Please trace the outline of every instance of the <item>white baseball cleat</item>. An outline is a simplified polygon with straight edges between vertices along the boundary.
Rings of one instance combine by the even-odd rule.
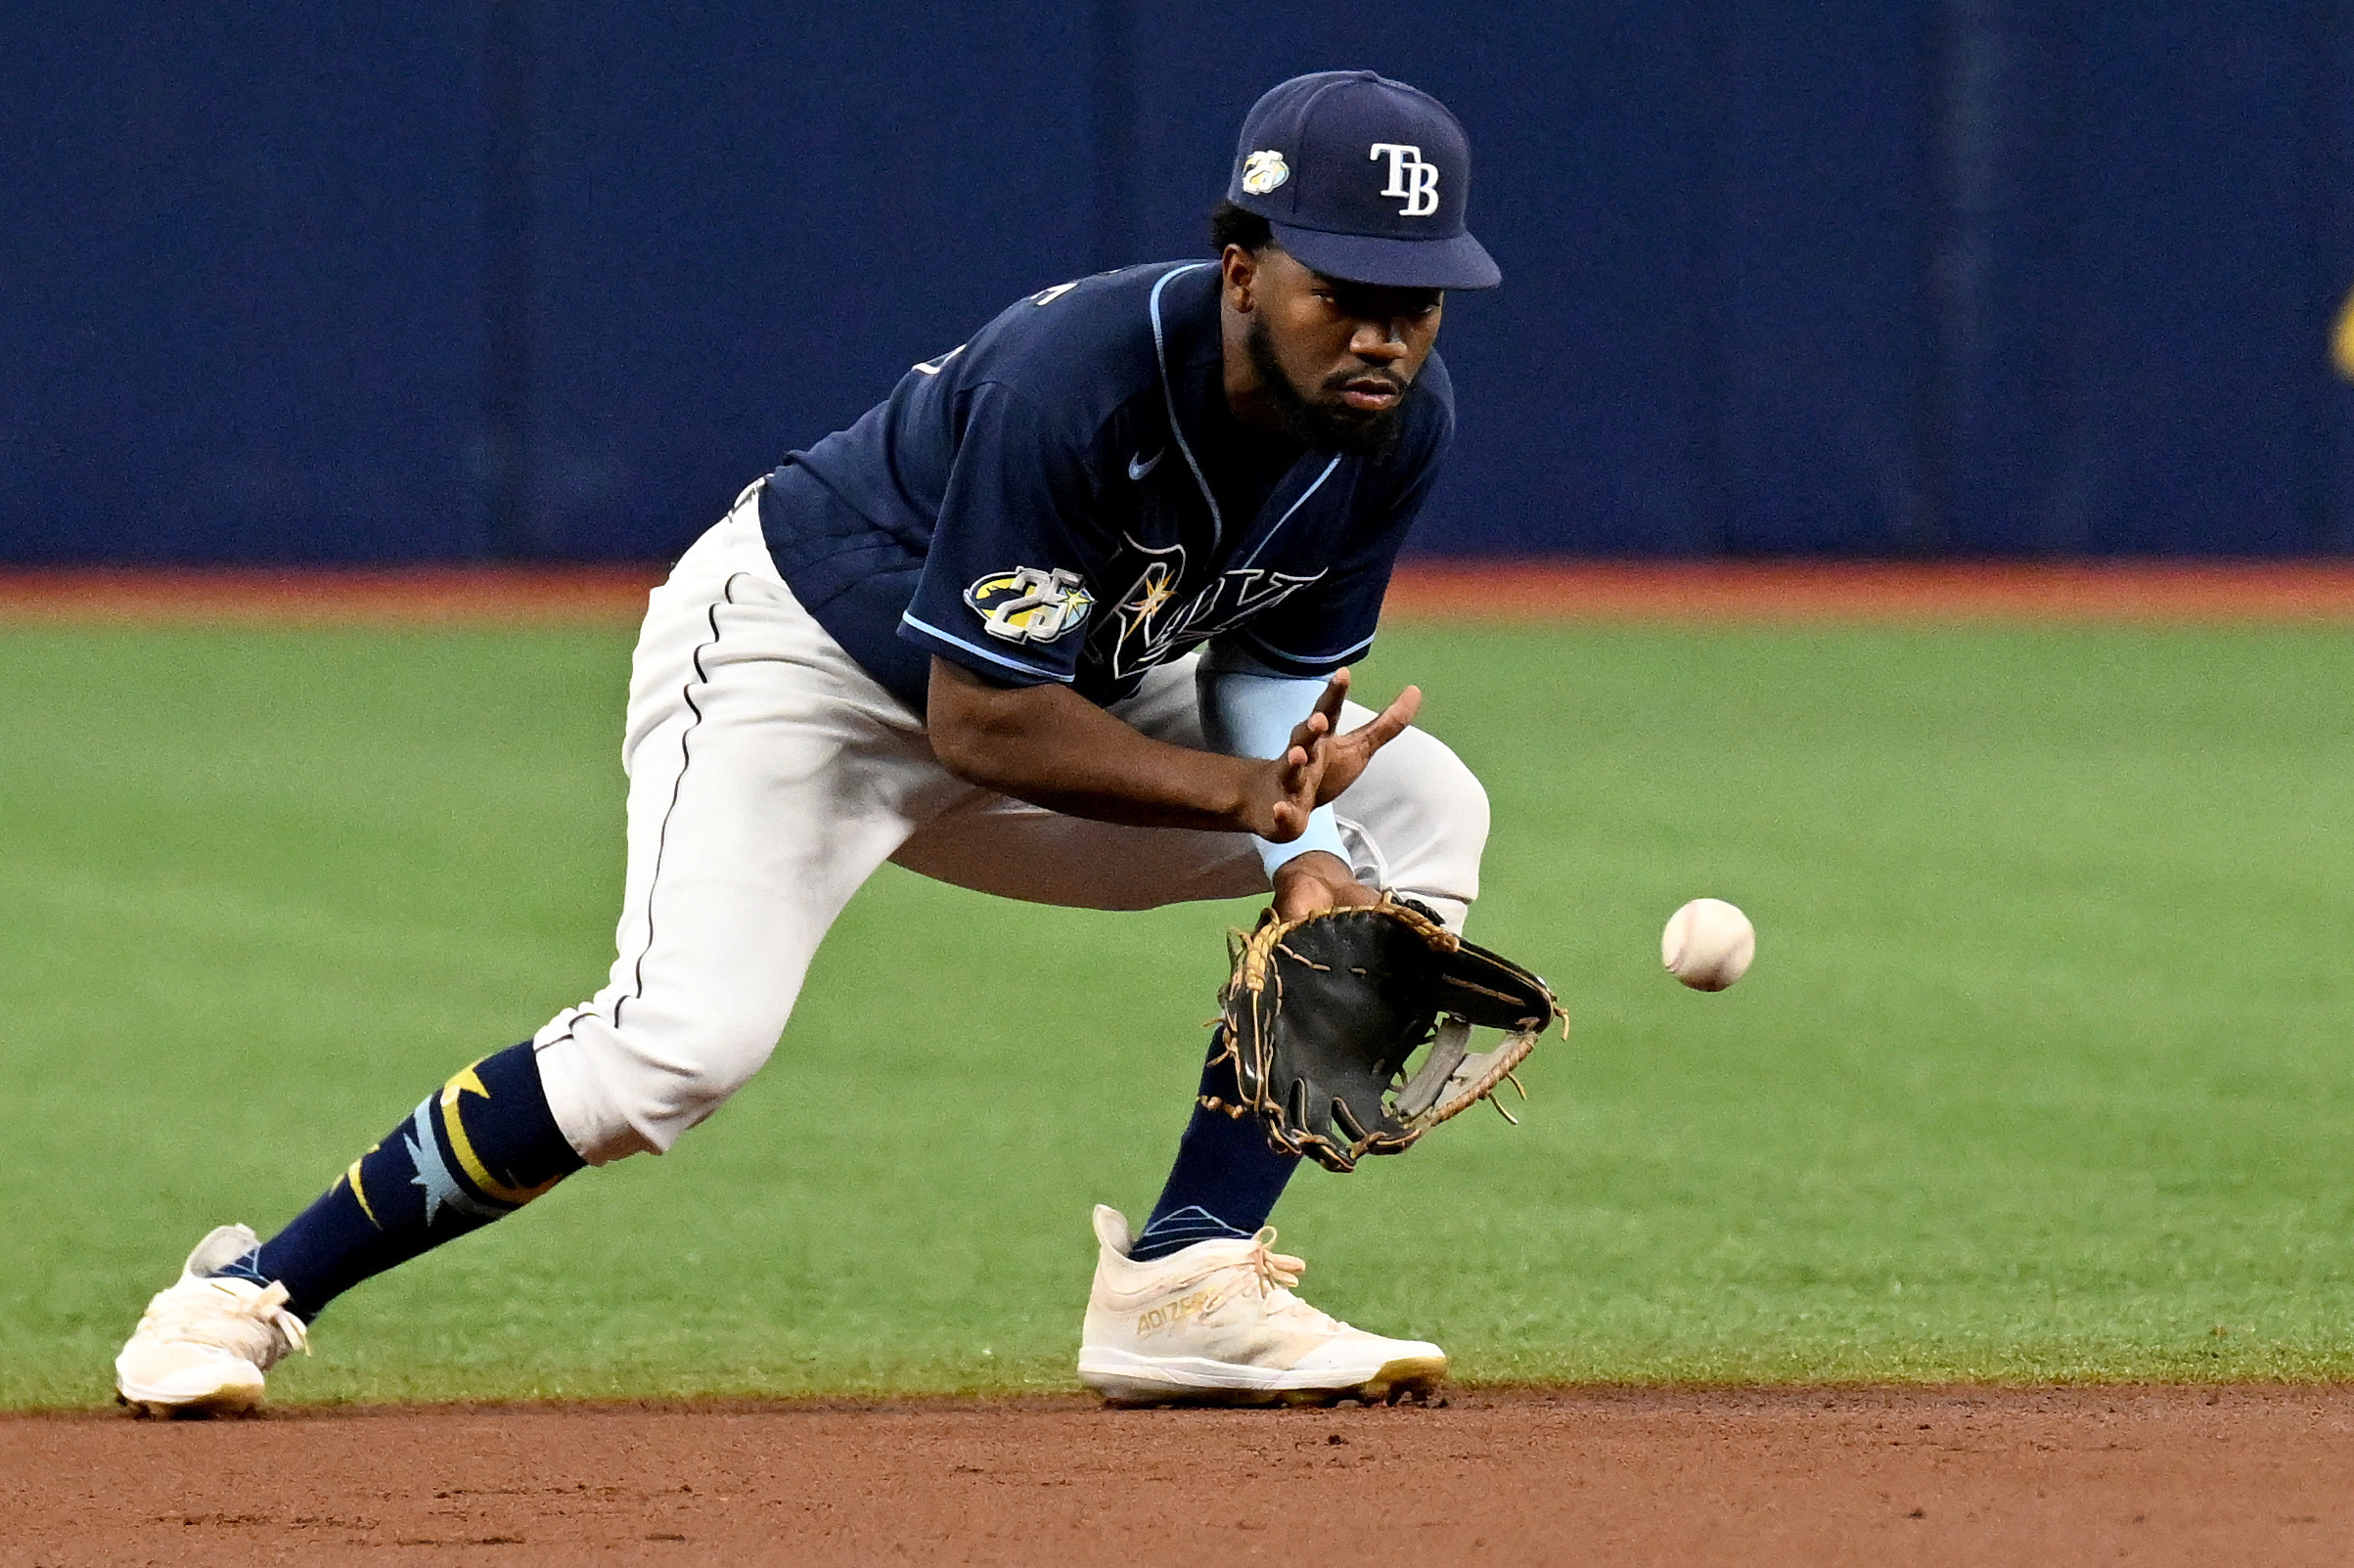
[[[1085,1318],[1078,1370],[1082,1381],[1113,1405],[1191,1404],[1242,1405],[1329,1404],[1345,1399],[1394,1403],[1410,1395],[1427,1400],[1446,1375],[1447,1356],[1433,1343],[1381,1337],[1340,1322],[1290,1294],[1305,1268],[1301,1260],[1269,1251],[1276,1232],[1269,1227],[1250,1238],[1201,1241],[1153,1262],[1132,1262],[1129,1221],[1112,1207],[1097,1205],[1093,1224],[1102,1248]]]
[[[191,1252],[178,1281],[153,1297],[137,1328],[113,1363],[119,1399],[140,1414],[158,1415],[245,1413],[263,1403],[265,1372],[294,1348],[308,1352],[306,1325],[286,1308],[286,1286],[211,1277],[259,1244],[251,1229],[240,1225],[215,1228]]]

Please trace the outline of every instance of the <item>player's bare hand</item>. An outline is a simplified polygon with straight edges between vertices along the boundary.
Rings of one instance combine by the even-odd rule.
[[[1340,796],[1363,772],[1377,751],[1404,731],[1418,714],[1423,694],[1412,685],[1371,721],[1353,731],[1338,733],[1336,727],[1350,684],[1350,672],[1343,668],[1333,676],[1308,718],[1294,730],[1289,751],[1275,763],[1275,795],[1267,809],[1268,826],[1253,829],[1274,842],[1287,842],[1305,831],[1310,811]]]
[[[1274,873],[1274,914],[1287,922],[1337,908],[1371,907],[1379,902],[1380,892],[1358,881],[1343,861],[1325,851],[1310,851],[1279,866]]]

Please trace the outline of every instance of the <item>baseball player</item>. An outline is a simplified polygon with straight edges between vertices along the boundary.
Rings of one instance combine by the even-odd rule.
[[[1433,345],[1446,290],[1493,287],[1499,271],[1465,226],[1468,141],[1436,100],[1367,71],[1287,80],[1251,109],[1214,232],[1217,260],[1138,266],[1050,288],[1012,305],[968,341],[913,368],[873,411],[750,485],[653,594],[634,658],[624,740],[628,857],[616,958],[604,988],[521,1043],[461,1068],[266,1243],[242,1225],[213,1230],[152,1304],[114,1365],[122,1400],[154,1412],[244,1411],[330,1300],[370,1277],[516,1211],[585,1166],[668,1148],[759,1070],[780,1039],[812,953],[850,896],[883,861],[1007,898],[1112,911],[1266,893],[1285,918],[1409,894],[1457,929],[1474,894],[1489,816],[1479,784],[1442,743],[1411,726],[1421,695],[1411,687],[1378,714],[1346,702],[1348,662],[1369,647],[1393,560],[1452,436],[1452,391]],[[1446,1365],[1438,1346],[1353,1329],[1292,1295],[1303,1264],[1271,1251],[1266,1220],[1297,1160],[1272,1151],[1257,1124],[1198,1102],[1164,1189],[1141,1231],[1109,1206],[1094,1211],[1100,1259],[1085,1319],[1080,1377],[1113,1401],[1377,1398],[1435,1384]],[[1212,1052],[1201,1098],[1239,1104],[1231,1063]]]

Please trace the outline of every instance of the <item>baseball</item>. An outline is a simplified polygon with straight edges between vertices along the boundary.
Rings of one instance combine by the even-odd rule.
[[[1681,906],[1669,919],[1662,934],[1661,954],[1664,966],[1687,987],[1711,992],[1723,990],[1742,978],[1754,959],[1756,934],[1750,921],[1738,907],[1719,899],[1699,898]]]

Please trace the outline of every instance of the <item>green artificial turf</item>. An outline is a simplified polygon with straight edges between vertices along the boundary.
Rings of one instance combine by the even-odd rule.
[[[1277,1216],[1317,1303],[1371,1327],[1438,1338],[1470,1379],[2214,1378],[2354,1375],[2354,963],[2353,639],[2290,629],[1397,631],[1363,672],[1369,695],[1421,681],[1426,718],[1486,779],[1496,818],[1476,933],[1555,979],[1577,1020],[1523,1072],[1533,1098],[1517,1131],[1485,1110],[1348,1179],[1305,1173]],[[629,639],[611,632],[0,632],[1,1186],[10,1266],[0,1277],[0,1404],[99,1403],[120,1335],[209,1225],[278,1225],[459,1064],[522,1036],[602,979],[620,874],[617,732]],[[995,903],[886,869],[834,931],[774,1064],[675,1154],[582,1175],[525,1214],[360,1289],[320,1321],[316,1356],[273,1379],[281,1401],[1067,1387],[1092,1253],[1087,1205],[1149,1206],[1185,1109],[1236,904],[1109,917]],[[1763,933],[1752,977],[1718,997],[1683,992],[1656,965],[1660,921],[1700,893],[1742,903]]]

